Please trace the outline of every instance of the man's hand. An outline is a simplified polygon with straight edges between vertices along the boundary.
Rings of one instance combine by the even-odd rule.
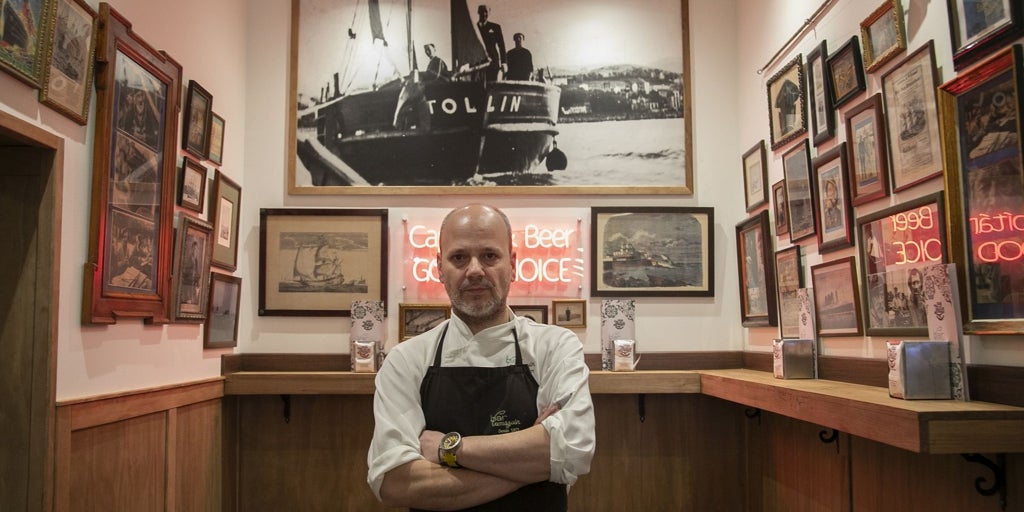
[[[558,411],[562,408],[556,403],[549,405],[545,407],[539,412],[538,417],[534,424],[534,425],[538,425],[545,419]]]

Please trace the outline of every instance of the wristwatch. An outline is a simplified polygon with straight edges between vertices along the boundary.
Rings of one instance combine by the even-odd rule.
[[[462,437],[460,433],[452,431],[446,434],[441,439],[438,449],[438,458],[440,463],[451,468],[457,468],[461,467],[457,462],[456,450],[461,445]]]

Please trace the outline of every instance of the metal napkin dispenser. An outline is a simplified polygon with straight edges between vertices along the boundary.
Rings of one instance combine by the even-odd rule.
[[[773,361],[774,377],[782,379],[816,379],[816,359],[815,342],[811,339],[774,339],[773,344]]]
[[[887,347],[887,356],[889,367],[889,393],[891,397],[905,399],[952,399],[952,391],[950,365],[950,343],[946,341],[889,341]]]

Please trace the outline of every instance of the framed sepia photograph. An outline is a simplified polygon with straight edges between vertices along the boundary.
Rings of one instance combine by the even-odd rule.
[[[714,210],[709,207],[591,207],[591,297],[714,297]]]
[[[868,73],[874,72],[906,49],[906,35],[903,20],[903,12],[900,0],[886,0],[875,11],[860,23],[861,37],[863,41],[863,61],[865,68]]]
[[[827,60],[830,90],[833,106],[838,108],[854,98],[866,89],[866,82],[858,36],[854,35],[838,50],[829,56]]]
[[[747,212],[751,212],[768,203],[767,174],[766,152],[763,138],[743,155],[744,178],[746,207]]]
[[[857,220],[857,232],[860,255],[866,334],[890,336],[928,336],[927,319],[925,312],[924,282],[920,268],[927,265],[947,262],[944,201],[941,193],[935,193],[867,215]]]
[[[789,233],[789,225],[788,204],[784,180],[781,180],[772,185],[774,213],[774,223],[776,236],[781,236]]]
[[[352,300],[374,300],[387,302],[387,209],[264,209],[260,209],[259,316],[350,316]]]
[[[811,130],[811,138],[817,147],[835,136],[835,111],[832,101],[830,79],[830,75],[827,71],[827,41],[823,41],[807,54],[808,85],[810,104]]]
[[[0,68],[33,88],[39,88],[46,65],[46,54],[49,35],[55,14],[56,0],[0,0]]]
[[[95,55],[96,27],[96,13],[84,0],[56,0],[56,13],[52,29],[52,37],[47,41],[46,52],[40,85],[39,101],[82,125],[87,124],[92,90]]]
[[[241,211],[241,187],[219,170],[215,170],[213,189],[210,200],[209,211],[213,219],[214,241],[212,256],[212,263],[217,266],[232,271],[237,268],[239,219]]]
[[[175,198],[177,113],[180,97],[181,68],[173,59],[151,47],[130,30],[131,24],[104,2],[99,11],[100,41],[105,42],[98,50],[97,97],[94,144],[89,255],[84,280],[83,323],[112,324],[122,317],[142,318],[149,322],[164,323],[168,321],[173,238],[173,218]]]
[[[855,257],[850,256],[825,262],[811,267],[812,285],[815,291],[814,298],[816,327],[819,336],[858,336],[863,334],[861,322],[861,312],[856,278]]]
[[[777,325],[776,287],[773,255],[774,249],[770,239],[770,228],[767,210],[761,212],[743,221],[736,225],[737,256],[741,304],[741,317],[742,325],[748,327]]]
[[[815,158],[812,162],[812,173],[814,184],[816,201],[818,250],[821,254],[852,246],[854,242],[852,223],[853,208],[850,201],[848,180],[846,143],[844,142]]]
[[[480,4],[437,0],[362,2],[354,0],[294,0],[292,6],[288,156],[289,194],[693,194],[692,131],[688,0],[642,0],[628,4],[608,4],[597,10],[586,0],[563,0],[556,6],[537,0],[489,4],[486,17],[480,16]],[[511,36],[520,33],[533,65],[514,58],[506,64],[507,53],[517,54]],[[484,38],[476,26],[486,20]]]
[[[816,232],[816,226],[813,191],[810,166],[809,145],[806,138],[791,148],[783,155],[783,162],[786,204],[789,222],[789,233],[791,242],[795,243],[808,237],[814,236]]]
[[[217,114],[211,112],[211,118],[209,144],[208,149],[206,153],[207,159],[217,165],[221,165],[223,161],[224,133],[225,127],[225,120]]]
[[[782,338],[799,338],[799,324],[800,300],[798,296],[798,290],[803,287],[803,276],[799,245],[793,245],[787,248],[775,252],[775,266],[778,300],[780,333]]]
[[[536,323],[544,324],[548,324],[548,305],[508,305],[517,316],[521,316],[529,318]]]
[[[770,127],[771,149],[775,150],[807,131],[807,115],[805,101],[805,88],[804,71],[802,56],[798,54],[770,78],[767,83],[767,96]]]
[[[929,40],[926,44],[908,56],[882,76],[882,84],[890,159],[890,170],[893,192],[901,191],[941,175],[943,170],[939,120],[937,107],[936,90],[939,83],[933,41]]]
[[[954,67],[958,71],[981,60],[1024,34],[1024,3],[1017,0],[947,0]]]
[[[452,307],[448,304],[410,304],[400,303],[399,308],[399,340],[403,341],[424,333],[436,327],[452,316]]]
[[[207,180],[207,168],[198,162],[184,155],[182,162],[178,184],[178,204],[183,207],[202,213],[204,205]]]
[[[888,196],[888,159],[886,147],[885,124],[880,93],[878,93],[846,111],[846,140],[849,145],[850,196],[852,204],[856,206],[884,197]]]
[[[1021,227],[1024,222],[1024,176],[1021,127],[1022,102],[1020,84],[1024,82],[1021,45],[1013,45],[970,68],[939,87],[938,97],[942,126],[950,243],[950,258],[957,267],[965,334],[1023,334],[1024,328],[1024,269],[1021,245]]]
[[[204,348],[229,348],[237,346],[239,329],[239,312],[242,278],[218,272],[210,272],[210,281],[209,312],[205,321],[204,336]]]
[[[213,96],[195,80],[190,80],[188,85],[187,96],[183,112],[183,121],[182,148],[197,158],[202,159],[206,158],[208,146],[210,141],[210,131]]]
[[[180,215],[176,233],[174,265],[172,276],[173,286],[173,295],[171,320],[176,322],[201,323],[206,319],[208,310],[210,262],[210,249],[212,242],[212,228],[208,223],[187,215]]]
[[[585,299],[554,299],[551,308],[552,312],[553,324],[568,328],[586,328],[587,322],[586,307],[587,303]]]

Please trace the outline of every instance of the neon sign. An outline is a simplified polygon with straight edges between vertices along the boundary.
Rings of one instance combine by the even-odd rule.
[[[1024,232],[1024,214],[1017,214],[1007,211],[995,215],[981,214],[969,218],[973,238],[990,238],[1015,232]],[[988,263],[1018,261],[1024,259],[1024,241],[1018,240],[1011,240],[1003,239],[985,241],[978,244],[975,251],[977,261]]]
[[[933,206],[925,206],[914,210],[897,213],[889,217],[893,233],[906,233],[908,240],[893,240],[893,247],[896,252],[895,265],[912,264],[931,262],[942,262],[943,252],[942,242],[936,237],[930,237],[916,240],[913,235],[923,231],[928,235],[936,230]]]

